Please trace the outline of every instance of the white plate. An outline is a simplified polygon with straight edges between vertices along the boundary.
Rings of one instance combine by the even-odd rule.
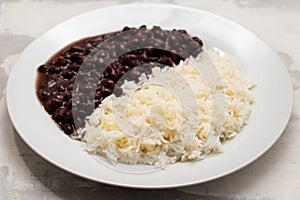
[[[292,86],[286,68],[276,53],[255,35],[236,23],[222,17],[206,12],[194,9],[170,5],[131,4],[95,10],[73,18],[58,25],[37,39],[23,52],[11,73],[7,88],[7,105],[12,122],[20,135],[31,148],[48,161],[65,170],[85,178],[114,185],[137,188],[166,188],[183,186],[200,183],[218,178],[238,170],[252,162],[269,149],[281,135],[290,117],[292,105]],[[50,118],[38,101],[35,92],[36,68],[56,52],[66,45],[80,38],[118,30],[126,25],[133,26],[139,26],[143,24],[150,26],[159,25],[166,29],[179,28],[185,29],[192,35],[198,36],[213,45],[236,57],[240,64],[242,69],[257,85],[254,91],[255,95],[255,102],[248,126],[231,141],[226,142],[223,153],[216,156],[210,156],[203,161],[180,163],[175,164],[165,169],[147,173],[126,173],[101,164],[95,159],[84,152],[78,142],[72,140],[61,131]],[[148,167],[138,166],[132,169],[140,171],[148,170]]]

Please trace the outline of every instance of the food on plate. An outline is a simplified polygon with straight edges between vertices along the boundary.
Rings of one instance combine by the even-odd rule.
[[[116,84],[124,74],[131,70],[132,72],[128,80],[137,80],[141,73],[150,74],[152,66],[158,64],[170,66],[176,64],[190,56],[196,56],[202,49],[202,41],[197,37],[192,37],[184,30],[163,30],[158,25],[149,30],[145,25],[138,28],[134,28],[124,27],[123,30],[82,39],[69,45],[58,52],[45,63],[38,68],[38,74],[36,88],[37,95],[42,105],[52,118],[66,134],[74,138],[78,136],[76,129],[84,126],[85,117],[89,115],[93,112],[94,108],[98,107],[105,98],[112,94],[113,90],[119,95],[123,92]],[[144,65],[142,72],[134,68],[141,65]],[[80,84],[75,84],[77,79],[81,79]]]
[[[103,156],[113,163],[144,164],[156,165],[162,167],[178,161],[197,160],[205,158],[209,153],[221,151],[222,142],[235,136],[244,126],[247,122],[251,112],[251,105],[254,101],[253,92],[254,83],[244,75],[233,57],[227,55],[223,56],[215,52],[204,49],[202,41],[197,37],[192,37],[183,29],[163,30],[158,25],[149,30],[145,25],[138,28],[123,27],[123,30],[82,39],[67,46],[58,52],[44,64],[39,66],[36,89],[37,95],[42,105],[52,118],[66,134],[75,139],[81,140],[89,153]]]
[[[81,138],[85,143],[88,152],[106,157],[111,163],[148,164],[164,167],[168,164],[178,161],[196,160],[204,158],[207,154],[221,150],[222,141],[231,138],[243,128],[247,121],[251,112],[251,105],[254,101],[253,92],[254,83],[243,74],[233,57],[228,56],[222,57],[213,51],[203,51],[196,57],[190,57],[173,66],[154,67],[148,75],[143,73],[139,77],[139,82],[133,81],[125,81],[121,86],[123,92],[120,96],[113,94],[107,96],[88,118],[85,127],[78,131]],[[210,77],[205,77],[201,71],[201,67],[205,68],[211,60],[219,77],[219,82],[209,85]],[[224,104],[212,101],[216,94],[223,94]],[[222,120],[220,128],[214,120],[215,115]],[[224,107],[223,112],[214,112],[217,107]]]

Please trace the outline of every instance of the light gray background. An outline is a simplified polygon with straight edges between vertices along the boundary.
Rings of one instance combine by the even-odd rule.
[[[300,0],[246,0],[242,1],[234,0],[192,0],[188,1],[176,0],[151,0],[136,1],[126,0],[102,1],[90,0],[0,0],[0,199],[126,199],[178,199],[191,200],[198,199],[211,200],[232,199],[243,200],[300,199],[300,86]],[[71,17],[92,9],[134,2],[147,2],[180,4],[213,12],[231,19],[241,24],[254,32],[278,52],[284,61],[293,80],[294,88],[294,98],[295,102],[291,120],[286,130],[281,138],[265,155],[249,166],[229,176],[207,183],[190,187],[169,190],[153,191],[147,191],[118,188],[100,184],[82,179],[57,168],[40,157],[29,148],[20,138],[13,128],[6,109],[5,94],[6,81],[11,68],[24,48],[33,40],[41,34],[60,22]]]

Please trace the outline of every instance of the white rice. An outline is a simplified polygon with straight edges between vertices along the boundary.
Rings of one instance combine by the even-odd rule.
[[[78,130],[86,144],[87,151],[93,154],[98,154],[103,156],[113,163],[146,164],[156,165],[162,167],[173,162],[202,159],[206,155],[221,148],[221,141],[231,138],[243,128],[251,112],[251,105],[253,101],[252,89],[254,85],[247,77],[242,74],[235,60],[231,57],[220,57],[217,53],[206,51],[215,66],[215,69],[205,53],[200,54],[197,58],[189,58],[175,67],[166,67],[162,69],[156,67],[152,69],[152,75],[147,78],[144,74],[140,77],[141,83],[125,82],[122,87],[124,93],[120,98],[112,94],[104,100],[88,119],[85,128]]]

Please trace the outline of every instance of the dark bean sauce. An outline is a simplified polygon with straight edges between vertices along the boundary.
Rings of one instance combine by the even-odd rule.
[[[119,82],[123,76],[128,80],[132,80],[137,81],[141,73],[150,74],[152,66],[172,66],[176,64],[190,56],[196,56],[200,52],[203,45],[201,40],[197,37],[192,37],[184,30],[179,30],[173,29],[172,31],[164,30],[157,26],[150,29],[143,25],[139,28],[134,28],[124,27],[123,30],[82,39],[67,46],[58,52],[44,64],[38,67],[38,71],[36,91],[40,102],[51,117],[66,134],[76,138],[76,128],[83,127],[85,118],[91,114],[94,108],[98,107],[105,98],[113,93],[120,96],[122,93]],[[86,109],[81,106],[75,106],[80,104],[93,109]],[[78,113],[75,118],[74,112]]]

